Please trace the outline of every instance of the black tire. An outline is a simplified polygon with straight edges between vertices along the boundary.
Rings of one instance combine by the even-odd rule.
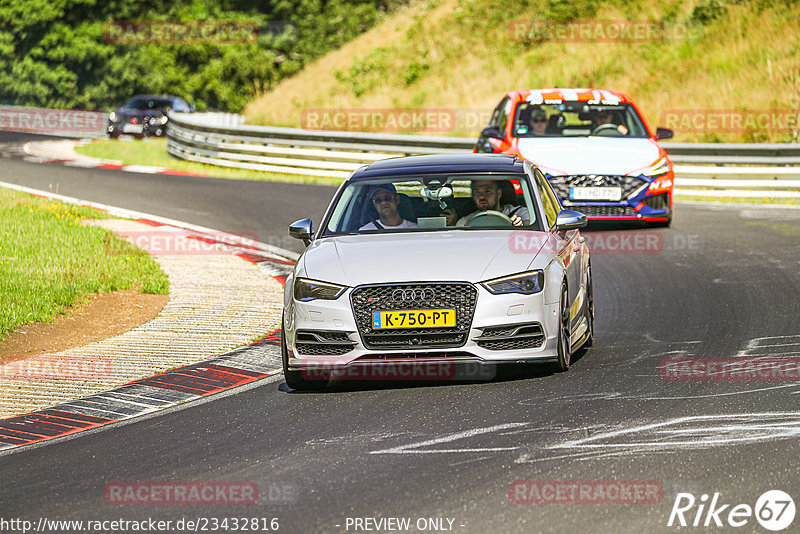
[[[302,371],[292,370],[288,370],[288,350],[285,341],[283,331],[283,319],[281,325],[281,348],[282,364],[284,376],[287,385],[292,389],[300,391],[305,391],[323,388],[326,383],[318,381],[310,381],[305,379],[302,375]]]
[[[570,356],[569,317],[568,292],[566,282],[561,287],[561,296],[559,308],[560,309],[559,320],[559,328],[557,348],[557,360],[554,367],[557,372],[564,372],[568,370],[570,365]]]
[[[588,330],[588,336],[584,344],[584,347],[590,347],[593,345],[594,333],[594,312],[593,289],[593,283],[591,271],[591,264],[588,268],[587,290],[585,314]]]

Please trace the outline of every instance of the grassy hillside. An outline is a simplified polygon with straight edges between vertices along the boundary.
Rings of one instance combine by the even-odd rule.
[[[449,135],[475,135],[489,110],[508,90],[547,87],[589,87],[621,90],[634,97],[652,127],[665,123],[667,111],[685,110],[706,120],[709,110],[755,111],[785,121],[767,130],[746,122],[734,132],[677,129],[676,141],[723,141],[780,142],[799,141],[800,75],[800,2],[796,0],[691,0],[687,1],[565,0],[487,2],[483,0],[433,0],[413,2],[364,34],[313,63],[248,104],[244,111],[251,123],[300,127],[311,109],[449,109],[458,119],[456,127],[434,133]],[[656,36],[619,38],[604,42],[583,42],[525,30],[534,21],[551,29],[568,29],[568,21],[581,21],[609,26],[608,20],[651,21],[660,25]]]

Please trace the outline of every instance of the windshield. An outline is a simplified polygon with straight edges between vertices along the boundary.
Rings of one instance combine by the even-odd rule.
[[[331,208],[322,236],[365,233],[436,231],[483,229],[508,229],[516,226],[528,229],[541,230],[527,176],[523,175],[444,175],[408,176],[357,181],[348,184],[338,197],[335,205]]]
[[[643,138],[649,136],[642,121],[630,104],[591,104],[575,101],[565,101],[552,104],[533,104],[529,102],[520,102],[515,112],[512,132],[515,137],[567,137],[584,136],[634,137]]]
[[[172,106],[172,102],[170,100],[162,99],[154,99],[136,98],[129,101],[125,108],[140,110],[150,110],[167,108]]]

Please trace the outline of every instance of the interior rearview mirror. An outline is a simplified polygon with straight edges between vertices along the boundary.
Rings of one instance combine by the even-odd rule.
[[[421,188],[420,195],[427,200],[434,200],[438,201],[440,208],[444,210],[447,206],[445,199],[452,197],[453,191],[451,187],[447,186],[444,186],[433,189],[427,187]]]

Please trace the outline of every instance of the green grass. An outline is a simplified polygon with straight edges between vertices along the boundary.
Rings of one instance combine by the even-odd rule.
[[[83,301],[86,296],[95,293],[103,293],[140,287],[142,293],[167,294],[169,287],[168,279],[159,266],[149,255],[106,229],[82,224],[85,219],[105,218],[104,214],[92,209],[42,199],[0,187],[0,337],[12,330],[14,326],[34,322],[50,322],[67,307]]]
[[[147,165],[174,169],[195,174],[223,178],[300,183],[316,183],[330,185],[337,185],[342,181],[337,178],[329,178],[277,173],[222,167],[179,159],[174,157],[167,152],[167,142],[165,138],[151,139],[124,141],[108,139],[96,141],[76,147],[76,152],[88,156],[102,159],[119,161],[124,165]]]

